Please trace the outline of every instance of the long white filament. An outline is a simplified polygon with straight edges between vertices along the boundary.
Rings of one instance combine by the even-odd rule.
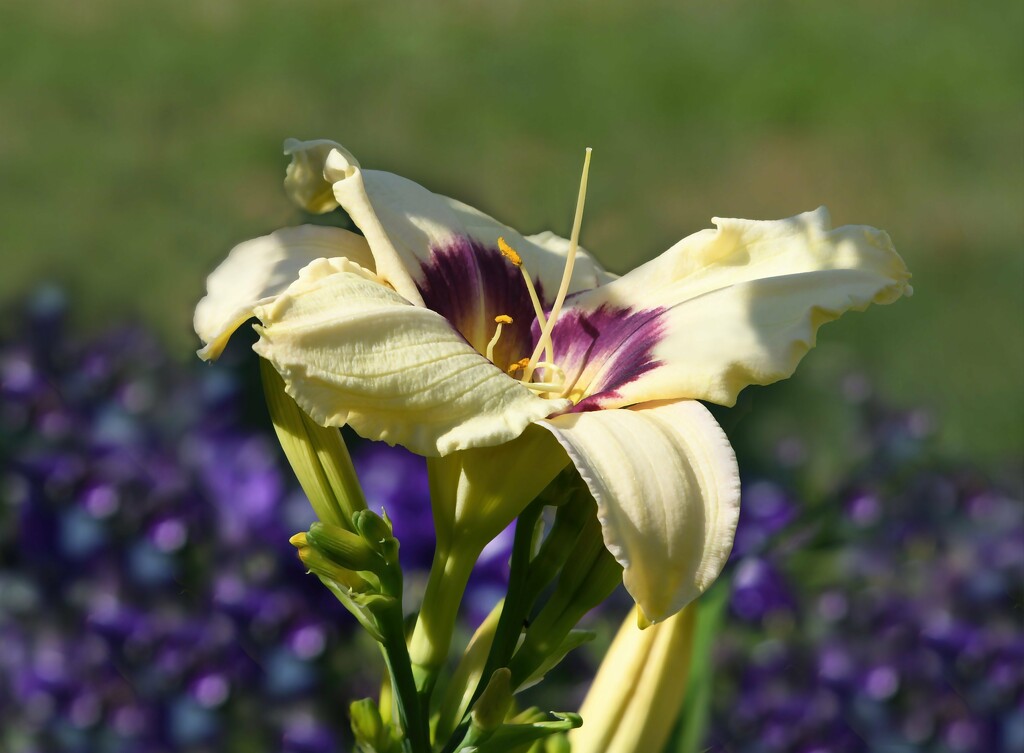
[[[552,332],[565,300],[571,280],[578,244],[586,195],[588,178],[592,149],[587,146],[581,179],[570,242],[559,290],[546,323],[544,323],[540,337],[528,365],[524,371],[523,382],[528,383],[532,377],[542,353],[547,349],[547,361],[554,361],[555,356],[551,339]]]

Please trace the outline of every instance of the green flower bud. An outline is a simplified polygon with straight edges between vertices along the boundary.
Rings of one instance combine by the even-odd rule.
[[[506,668],[499,668],[492,675],[484,691],[474,705],[471,715],[471,730],[476,729],[482,732],[491,732],[500,727],[513,703],[513,692],[511,684],[511,671]]]
[[[282,377],[266,359],[260,359],[261,374],[266,401],[275,430],[282,448],[301,486],[319,520],[351,529],[353,513],[366,508],[365,500],[349,454],[339,430],[320,426],[301,410],[294,400],[285,392]]]
[[[350,570],[375,571],[384,563],[380,555],[362,536],[334,525],[317,522],[312,524],[306,538],[307,544],[341,566]]]
[[[350,708],[351,728],[357,745],[368,750],[377,751],[382,738],[386,737],[386,728],[377,705],[372,699],[367,698],[351,703]]]

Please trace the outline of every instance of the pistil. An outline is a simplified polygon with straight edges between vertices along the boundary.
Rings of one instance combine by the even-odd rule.
[[[549,316],[546,322],[541,323],[541,334],[522,379],[523,383],[529,383],[537,366],[543,351],[548,362],[553,362],[554,356],[551,335],[565,300],[571,280],[578,244],[586,195],[589,167],[591,159],[592,149],[587,147],[571,236],[561,283]]]

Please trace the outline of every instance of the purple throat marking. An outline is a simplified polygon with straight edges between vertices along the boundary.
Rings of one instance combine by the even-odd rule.
[[[532,352],[531,327],[535,321],[535,315],[526,286],[518,269],[506,260],[497,248],[484,245],[465,236],[455,236],[448,244],[434,247],[421,267],[422,274],[417,283],[419,291],[427,307],[445,317],[478,352],[484,353],[495,328],[494,317],[503,314],[510,316],[514,324],[505,325],[494,353],[494,364],[503,369]],[[539,281],[533,280],[543,304],[544,296]]]
[[[582,412],[603,409],[609,401],[621,397],[620,389],[662,364],[654,355],[655,346],[664,338],[664,307],[640,310],[603,304],[592,311],[568,309],[559,318],[551,335],[556,361],[566,373],[567,384],[584,389],[587,395],[568,412]],[[533,341],[539,340],[539,328],[534,326]],[[589,384],[580,383],[581,378],[594,380]]]

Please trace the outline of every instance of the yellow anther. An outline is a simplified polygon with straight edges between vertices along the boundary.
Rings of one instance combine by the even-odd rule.
[[[510,365],[507,370],[509,374],[513,374],[518,371],[526,368],[529,363],[529,358],[524,358]]]
[[[547,323],[545,315],[531,277],[524,266],[520,255],[507,243],[503,237],[498,237],[498,246],[499,250],[506,259],[520,270],[533,306],[535,315],[543,332]],[[544,351],[548,356],[550,361],[550,350]]]
[[[498,248],[502,255],[512,264],[517,267],[522,267],[522,260],[519,254],[507,243],[503,237],[498,237]]]
[[[495,317],[496,328],[493,336],[486,349],[486,357],[493,362],[494,358],[493,350],[499,340],[502,330],[504,324],[509,324],[513,323],[513,319],[507,315],[503,314]]]

